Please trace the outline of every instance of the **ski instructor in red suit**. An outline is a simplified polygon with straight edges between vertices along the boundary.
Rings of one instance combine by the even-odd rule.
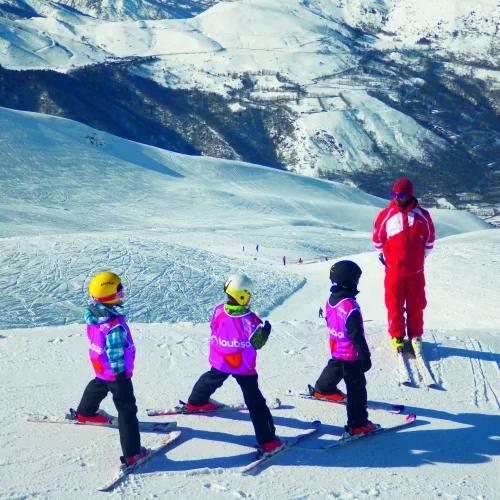
[[[434,226],[429,212],[419,206],[418,200],[413,196],[414,189],[410,180],[402,178],[393,185],[391,204],[379,213],[374,225],[373,240],[375,248],[381,252],[379,258],[386,267],[384,284],[385,290],[385,302],[388,312],[388,331],[397,350],[404,349],[404,338],[407,332],[414,350],[421,349],[423,330],[423,311],[426,307],[424,265],[425,258],[433,248],[435,237]]]

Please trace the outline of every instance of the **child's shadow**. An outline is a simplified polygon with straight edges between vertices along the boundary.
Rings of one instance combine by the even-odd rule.
[[[342,451],[340,449],[315,453],[305,449],[308,444],[297,449],[297,456],[291,457],[284,455],[282,465],[292,465],[298,461],[304,465],[314,466],[352,468],[359,467],[382,468],[417,467],[426,464],[479,464],[489,462],[492,456],[500,456],[500,416],[479,414],[451,414],[446,412],[410,407],[407,411],[418,415],[417,421],[405,432],[390,432],[376,436],[369,436],[363,439],[362,443],[353,443],[345,447]],[[430,422],[419,417],[434,418],[462,424],[453,428],[433,428],[429,426]],[[331,453],[335,453],[337,458],[332,460]],[[359,446],[363,446],[361,454]],[[337,455],[341,451],[342,456]]]
[[[171,446],[166,449],[166,456],[167,460],[156,460],[139,471],[144,473],[153,472],[181,472],[197,470],[201,475],[205,471],[212,472],[216,469],[227,469],[243,467],[252,461],[256,454],[255,450],[242,454],[206,457],[197,459],[176,461],[169,458],[169,453],[178,446],[199,446],[205,450],[210,451],[211,446],[210,441],[219,444],[218,450],[223,450],[227,447],[219,443],[237,444],[251,448],[256,444],[254,435],[234,435],[218,431],[211,431],[187,428],[182,428],[182,434],[176,442]],[[235,448],[227,446],[228,451],[234,452]],[[201,443],[197,440],[204,440],[208,443]]]
[[[480,464],[490,461],[490,456],[500,456],[500,415],[460,414],[456,415],[441,411],[411,407],[406,410],[418,414],[417,421],[409,427],[408,431],[390,432],[364,438],[360,441],[332,450],[322,450],[321,446],[337,438],[344,432],[342,427],[326,424],[322,424],[318,431],[291,449],[277,455],[270,461],[257,469],[255,473],[260,473],[273,464],[281,466],[302,466],[352,468],[385,468],[416,467],[428,464],[444,463],[453,464]],[[153,460],[151,464],[147,464],[139,472],[174,472],[198,470],[200,474],[213,473],[215,469],[232,469],[246,466],[255,459],[255,451],[250,449],[256,445],[255,435],[235,435],[222,432],[183,428],[183,434],[175,444],[166,450],[167,460]],[[189,446],[193,444],[189,442],[193,438],[248,447],[251,451],[239,455],[211,457],[191,460],[175,461],[168,459],[169,452],[177,446]],[[294,418],[274,416],[275,425],[296,429],[294,436],[311,427],[309,423]],[[458,423],[460,427],[438,429],[429,427],[430,422],[420,417],[433,418]],[[218,414],[217,417],[239,421],[249,421],[249,415],[245,412],[233,412],[229,414]],[[210,449],[208,443],[200,446]]]
[[[192,444],[187,442],[194,439],[212,441],[219,443],[227,443],[231,445],[247,446],[250,452],[236,455],[212,457],[190,460],[183,460],[178,462],[170,460],[166,461],[156,461],[154,465],[144,467],[140,472],[165,471],[187,471],[199,469],[199,473],[204,473],[207,469],[212,470],[217,468],[230,469],[244,467],[256,459],[256,448],[257,442],[254,434],[243,435],[236,435],[218,431],[212,431],[181,427],[182,434],[172,447],[167,448],[167,459],[169,450],[186,442],[186,446]],[[293,418],[272,416],[276,425],[290,427],[299,430],[291,435],[299,434],[303,431],[311,428],[310,423]],[[249,412],[229,412],[210,415],[211,418],[220,418],[228,420],[250,422]],[[320,429],[327,432],[339,434],[344,430],[338,426],[322,425]],[[211,447],[209,443],[198,444],[207,450]],[[188,416],[195,425],[197,416]],[[182,423],[189,425],[187,417]],[[315,432],[314,436],[319,435]]]
[[[431,428],[429,420],[419,418],[406,430],[365,437],[360,441],[330,450],[322,450],[320,445],[328,443],[337,438],[343,429],[334,426],[322,425],[318,434],[314,434],[314,438],[306,440],[287,452],[276,456],[273,461],[258,468],[255,473],[260,473],[271,465],[352,468],[384,468],[417,467],[429,464],[482,464],[490,461],[492,456],[500,456],[500,415],[464,414],[455,415],[444,412],[413,408],[409,408],[410,413],[415,411],[421,416],[447,420],[462,425],[452,428]]]

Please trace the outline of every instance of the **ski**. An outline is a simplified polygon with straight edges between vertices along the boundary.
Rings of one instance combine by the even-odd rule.
[[[164,416],[184,414],[210,414],[219,412],[236,411],[244,411],[248,409],[244,403],[238,404],[226,404],[211,400],[209,402],[219,405],[215,410],[189,411],[185,402],[179,400],[179,405],[169,409],[147,409],[147,414],[152,417],[159,416]],[[269,409],[276,409],[281,406],[281,402],[278,398],[268,404]]]
[[[414,348],[416,366],[422,378],[424,383],[427,387],[431,387],[433,388],[437,387],[437,386],[429,369],[426,364],[425,359],[421,351],[417,349],[416,351]]]
[[[98,413],[110,416],[110,422],[106,424],[83,423],[76,420],[76,411],[70,408],[70,412],[63,417],[55,416],[51,415],[35,414],[28,415],[27,422],[44,423],[67,424],[82,426],[90,426],[114,428],[118,428],[118,417],[109,415],[101,409]],[[139,430],[145,432],[169,432],[177,427],[177,422],[139,422]]]
[[[387,403],[368,401],[367,406],[368,409],[377,410],[383,410],[387,411],[392,414],[399,414],[403,412],[406,406],[402,405],[395,405]],[[326,402],[345,406],[348,403],[345,401],[339,402],[324,398],[319,398],[313,395],[315,391],[313,385],[308,385],[308,389],[309,393],[299,393],[298,396],[304,399],[308,399]],[[294,395],[293,391],[289,390],[287,395]]]
[[[132,466],[122,466],[116,476],[110,481],[99,489],[98,491],[105,492],[110,492],[120,484],[129,474],[134,472],[157,454],[163,450],[180,436],[182,431],[173,431],[168,434],[161,442],[159,446],[149,449],[149,454]]]
[[[403,350],[397,350],[398,373],[399,381],[399,385],[411,385],[411,378],[409,368],[406,362],[405,356]]]
[[[314,433],[320,428],[321,422],[317,420],[317,421],[312,422],[312,428],[307,430],[303,433],[293,438],[284,441],[287,443],[282,447],[274,451],[275,452],[266,453],[259,450],[257,455],[257,459],[242,469],[241,472],[243,474],[247,474],[254,471],[260,466],[268,461],[276,455],[289,448],[295,445],[304,439],[310,436]]]
[[[395,431],[400,430],[411,425],[417,418],[415,414],[411,414],[406,416],[404,422],[393,426],[387,427],[381,427],[374,431],[369,433],[349,436],[345,437],[344,436],[326,445],[322,446],[322,449],[329,450],[358,440],[369,436],[378,434],[390,431]]]

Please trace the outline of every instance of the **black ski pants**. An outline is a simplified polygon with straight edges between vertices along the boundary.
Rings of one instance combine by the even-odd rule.
[[[338,391],[337,386],[340,381],[344,380],[347,391],[347,425],[352,428],[363,426],[367,425],[368,420],[367,403],[366,378],[363,369],[363,362],[359,360],[357,361],[346,361],[335,358],[331,358],[321,374],[315,385],[315,390],[320,393],[326,395],[333,394]]]
[[[125,378],[116,382],[105,381],[95,377],[86,387],[79,405],[77,409],[77,413],[83,416],[91,417],[96,415],[100,404],[108,394],[108,391],[112,393],[115,406],[118,413],[118,422],[121,446],[124,457],[129,457],[138,454],[141,450],[139,426],[137,415],[137,409],[132,382],[132,380]]]
[[[264,398],[258,386],[258,374],[253,375],[232,375],[236,380],[242,391],[245,403],[249,411],[258,444],[266,443],[275,439],[275,428],[272,416]],[[216,390],[221,387],[231,374],[222,372],[212,367],[209,371],[203,374],[196,383],[188,400],[190,404],[200,406],[208,403],[209,399]]]

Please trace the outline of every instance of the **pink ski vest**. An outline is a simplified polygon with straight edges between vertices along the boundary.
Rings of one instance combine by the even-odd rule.
[[[131,378],[133,374],[135,355],[136,351],[130,330],[124,316],[113,316],[102,323],[94,325],[87,324],[87,335],[90,342],[89,355],[97,378],[112,382],[116,381],[116,377],[112,370],[111,365],[106,352],[106,337],[109,332],[119,324],[126,330],[126,336],[129,346],[124,349],[125,373],[127,378]]]
[[[250,342],[252,336],[261,324],[261,321],[254,312],[250,312],[242,316],[232,316],[226,313],[224,304],[220,304],[214,310],[211,323],[211,332],[209,358],[209,362],[211,366],[225,373],[244,375],[252,375],[256,374],[256,364],[257,352]]]
[[[347,332],[346,323],[351,313],[357,310],[361,313],[358,303],[354,299],[346,298],[339,302],[334,306],[330,305],[329,301],[326,302],[326,319],[329,332],[329,337],[331,356],[342,360],[351,361],[360,360],[359,355],[348,336]]]

